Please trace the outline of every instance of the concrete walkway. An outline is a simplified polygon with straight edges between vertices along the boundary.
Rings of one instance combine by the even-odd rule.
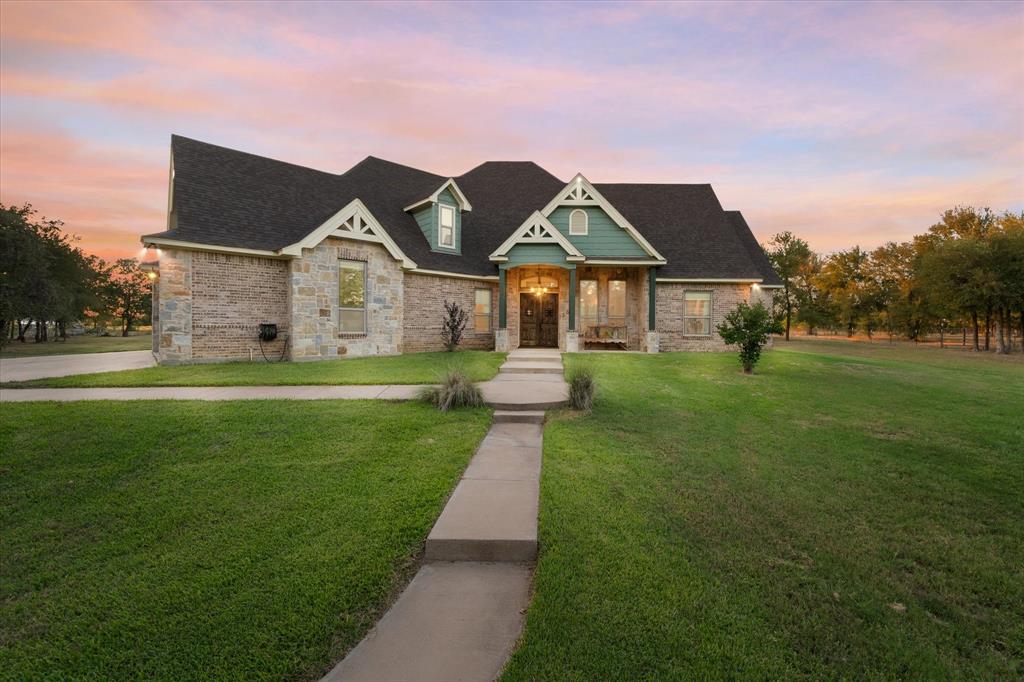
[[[142,387],[120,388],[62,388],[0,389],[0,402],[112,400],[122,401],[141,400],[203,400],[208,401],[285,399],[302,400],[356,399],[414,400],[423,385],[358,385],[338,386],[326,385],[322,386],[247,386],[225,387]]]
[[[492,425],[426,540],[425,564],[392,607],[364,639],[323,680],[331,682],[376,681],[493,681],[500,673],[521,632],[538,545],[537,531],[544,409],[565,402],[565,385],[561,375],[561,359],[556,351],[543,354],[515,351],[510,355],[497,378],[482,385],[486,398],[497,407]]]
[[[0,358],[0,381],[4,382],[19,381],[72,375],[143,368],[156,365],[150,350],[131,351],[26,357]]]

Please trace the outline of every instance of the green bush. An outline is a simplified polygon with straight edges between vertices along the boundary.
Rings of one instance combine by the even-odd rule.
[[[738,346],[740,358],[744,373],[751,374],[754,366],[759,360],[762,348],[768,341],[770,334],[780,334],[783,330],[780,321],[758,301],[753,307],[742,301],[739,305],[727,314],[722,324],[718,325],[717,330],[726,343]]]
[[[574,364],[567,372],[567,380],[569,388],[569,405],[574,409],[588,412],[592,410],[596,389],[596,383],[592,368],[585,365]]]
[[[426,387],[420,392],[420,398],[443,411],[461,407],[477,407],[485,404],[480,390],[467,376],[461,369],[449,369],[442,378],[439,385]]]

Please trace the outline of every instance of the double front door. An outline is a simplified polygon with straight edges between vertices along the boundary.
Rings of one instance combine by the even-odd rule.
[[[554,293],[549,293],[538,295],[526,293],[520,293],[520,347],[558,347],[558,295]]]

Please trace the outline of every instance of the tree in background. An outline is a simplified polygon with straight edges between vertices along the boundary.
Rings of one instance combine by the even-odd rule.
[[[786,231],[775,235],[764,249],[766,254],[783,283],[782,289],[777,296],[784,315],[785,339],[789,340],[794,307],[797,296],[796,289],[799,275],[807,266],[812,254],[808,244],[803,240],[796,237],[790,232]]]
[[[122,336],[127,336],[134,322],[144,316],[150,305],[151,297],[151,283],[146,273],[141,270],[138,262],[134,259],[119,259],[108,269],[106,288],[108,299],[108,307],[114,316],[121,321]]]
[[[827,258],[816,281],[816,285],[829,291],[841,326],[845,327],[848,336],[852,336],[860,323],[870,319],[868,314],[873,308],[872,291],[868,286],[868,254],[858,246],[848,250],[836,252]],[[868,336],[871,337],[870,320],[867,325]]]
[[[835,306],[831,299],[829,290],[819,287],[818,283],[824,264],[824,259],[817,254],[812,252],[810,257],[798,274],[795,280],[796,321],[807,326],[809,334],[815,334],[819,328],[835,329],[838,318]]]

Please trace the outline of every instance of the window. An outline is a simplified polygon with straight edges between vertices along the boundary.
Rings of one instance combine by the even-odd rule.
[[[454,207],[443,204],[439,204],[439,233],[438,237],[439,245],[448,248],[454,248],[455,244],[454,234],[455,232],[455,211]]]
[[[569,228],[569,235],[588,235],[588,215],[583,209],[576,209],[570,213]]]
[[[580,280],[580,318],[583,334],[589,334],[590,327],[598,325],[598,284],[596,280]]]
[[[687,291],[684,295],[684,308],[683,333],[689,335],[702,335],[706,336],[711,334],[711,313],[712,293],[708,291]]]
[[[474,317],[474,331],[480,333],[487,333],[491,331],[492,293],[491,289],[476,289],[475,294]]]
[[[361,261],[339,260],[339,331],[345,333],[366,333],[366,263]]]
[[[626,325],[626,282],[622,280],[609,280],[608,285],[608,324],[611,326],[619,326],[621,327]]]

